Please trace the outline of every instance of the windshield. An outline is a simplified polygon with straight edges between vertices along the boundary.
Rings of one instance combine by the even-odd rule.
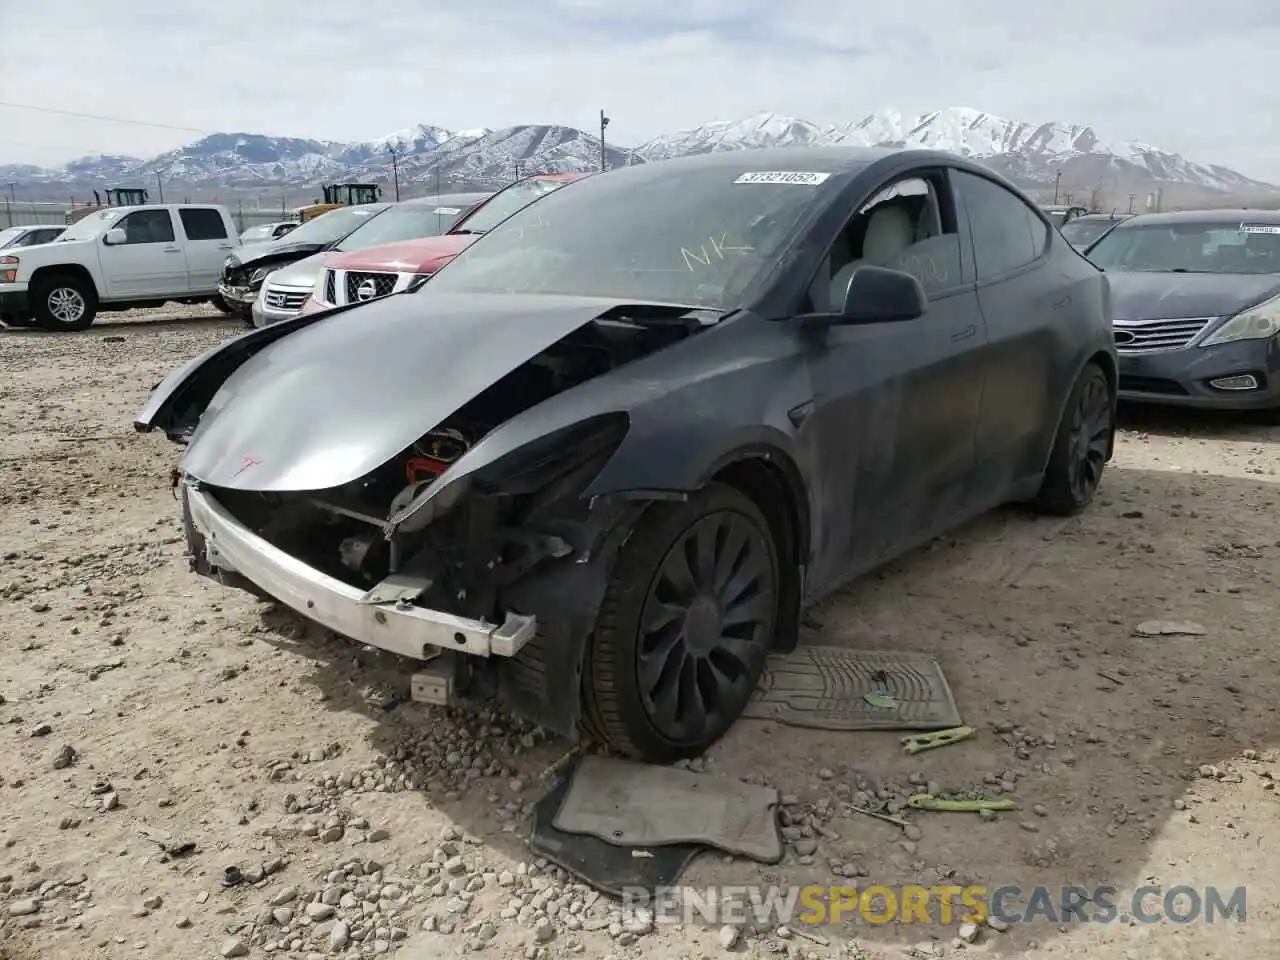
[[[344,237],[388,208],[384,206],[359,206],[336,209],[325,213],[301,225],[284,236],[289,242],[327,244]]]
[[[92,239],[103,233],[121,215],[121,211],[117,208],[109,208],[89,214],[71,226],[59,237],[57,242],[84,240]]]
[[[1063,225],[1060,229],[1063,236],[1069,243],[1078,248],[1083,248],[1095,241],[1114,225],[1114,220],[1086,220],[1076,219]]]
[[[783,253],[837,183],[828,171],[751,172],[749,156],[741,166],[657,164],[624,168],[577,182],[572,190],[558,190],[515,213],[443,268],[423,289],[441,292],[538,293],[605,297],[622,301],[657,302],[729,310],[738,307],[777,265]]]
[[[479,234],[488,232],[504,220],[533,201],[565,185],[570,181],[562,180],[530,179],[509,186],[498,193],[461,224],[458,232]]]
[[[274,228],[270,225],[249,228],[240,235],[240,240],[245,243],[270,239]]]
[[[1090,251],[1089,258],[1097,266],[1105,270],[1147,272],[1178,272],[1257,275],[1280,273],[1280,224],[1235,224],[1180,222],[1181,223],[1127,226],[1122,224],[1102,238]]]
[[[467,207],[451,205],[448,195],[428,202],[397,205],[387,209],[386,213],[366,223],[341,241],[334,249],[340,252],[347,252],[365,249],[380,245],[440,235],[450,228]],[[295,238],[300,230],[289,235]]]

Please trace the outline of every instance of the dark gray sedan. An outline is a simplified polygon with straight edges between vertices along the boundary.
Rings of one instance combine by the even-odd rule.
[[[1005,501],[1028,501],[1044,512],[1070,515],[1090,503],[1112,450],[1116,375],[1105,275],[1076,253],[1024,193],[978,164],[942,152],[789,148],[715,153],[616,169],[549,194],[507,218],[410,292],[291,319],[225,342],[168,377],[137,416],[135,425],[189,443],[178,478],[194,570],[275,598],[336,633],[420,661],[414,696],[437,703],[492,694],[543,727],[571,736],[580,728],[624,754],[667,761],[702,753],[742,714],[770,655],[794,647],[803,610],[856,576]]]
[[[1280,212],[1243,209],[1141,215],[1123,222],[1086,251],[1088,258],[1108,273],[1112,292],[1116,344],[1120,360],[1120,397],[1132,401],[1238,410],[1257,409],[1280,412],[1280,224]]]

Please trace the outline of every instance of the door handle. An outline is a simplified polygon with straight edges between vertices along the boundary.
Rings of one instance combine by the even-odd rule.
[[[165,248],[164,252],[169,253],[182,253],[181,249],[176,247],[168,247],[170,248]]]
[[[969,325],[963,329],[952,334],[950,338],[952,342],[958,342],[970,338],[976,334],[977,330],[976,325]]]
[[[219,245],[219,249],[224,250],[230,250],[235,249],[234,245],[230,244],[223,244]]]

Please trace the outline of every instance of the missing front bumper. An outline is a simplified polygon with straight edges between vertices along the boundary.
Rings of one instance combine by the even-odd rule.
[[[322,573],[276,547],[240,524],[220,503],[191,483],[184,489],[192,525],[203,538],[209,566],[241,576],[302,615],[347,638],[417,660],[431,660],[441,649],[478,656],[514,657],[533,637],[537,627],[535,617],[508,613],[501,626],[416,606],[408,602],[376,602],[378,587],[367,593]]]

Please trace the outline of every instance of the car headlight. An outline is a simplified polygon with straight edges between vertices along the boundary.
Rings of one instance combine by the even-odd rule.
[[[224,261],[224,269],[228,269],[232,267],[235,261],[235,257],[228,256]]]
[[[1259,340],[1268,339],[1280,333],[1280,295],[1239,313],[1230,319],[1201,342],[1200,346],[1209,346],[1244,340]]]
[[[272,271],[273,273],[273,268],[269,267],[264,267],[256,270],[250,275],[248,283],[250,287],[255,287],[261,284]]]

